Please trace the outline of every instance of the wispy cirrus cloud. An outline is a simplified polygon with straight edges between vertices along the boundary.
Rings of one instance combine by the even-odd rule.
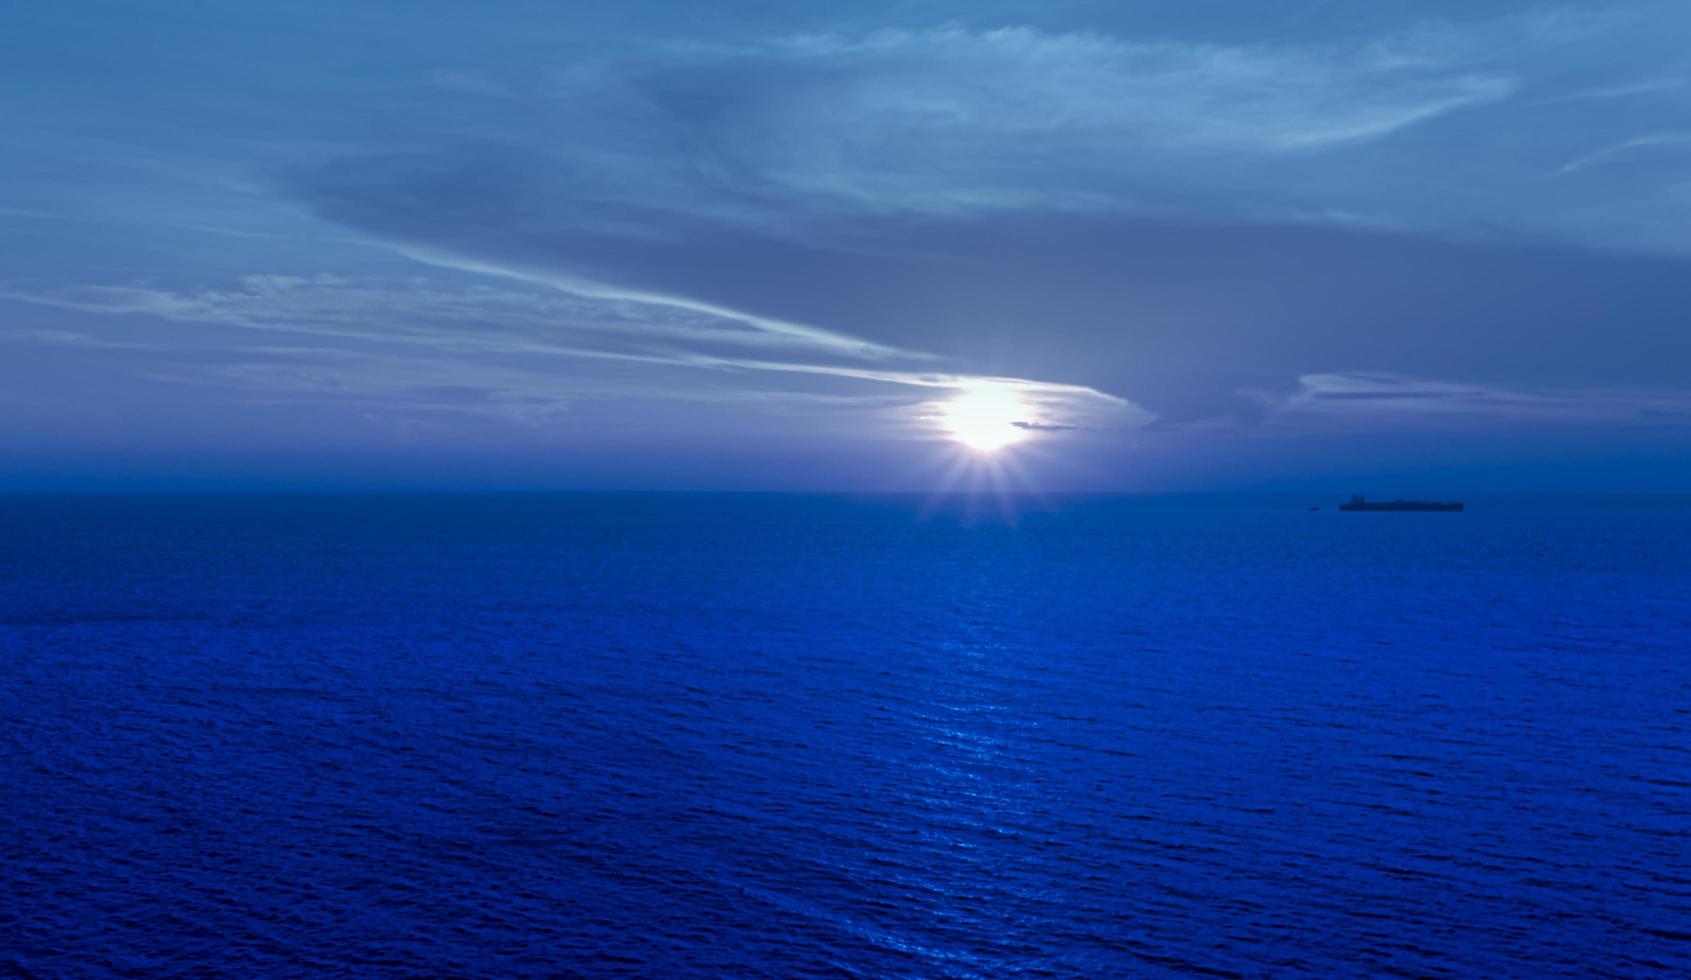
[[[1691,147],[1691,132],[1662,132],[1636,136],[1573,159],[1563,165],[1557,172],[1562,175],[1572,174],[1639,154],[1644,151],[1667,149],[1679,149]]]
[[[0,289],[0,299],[91,313],[146,317],[362,345],[360,350],[271,347],[260,357],[249,344],[225,349],[228,356],[150,372],[154,379],[219,383],[351,400],[414,401],[418,392],[471,391],[500,394],[498,408],[553,404],[571,390],[593,390],[594,385],[562,384],[535,358],[601,361],[675,369],[822,379],[858,384],[876,393],[861,400],[879,405],[887,389],[908,391],[907,406],[933,392],[989,383],[1017,389],[1051,418],[1079,412],[1114,415],[1121,424],[1143,424],[1150,416],[1128,401],[1085,386],[1009,377],[985,378],[936,365],[931,355],[860,342],[819,331],[769,329],[765,323],[697,304],[557,289],[519,289],[416,277],[401,281],[326,275],[246,275],[223,289],[171,289],[139,284],[30,289],[13,284]],[[33,330],[0,332],[0,339],[61,346],[148,350],[146,343],[108,343],[71,330]],[[478,378],[476,385],[453,385],[452,378]]]
[[[1027,27],[974,30],[953,26],[924,30],[886,30],[860,36],[806,35],[758,45],[663,49],[601,69],[647,108],[644,119],[684,130],[705,149],[706,176],[762,194],[801,198],[815,207],[957,209],[1058,204],[1143,206],[1120,179],[1161,159],[1208,159],[1225,154],[1270,157],[1307,154],[1374,140],[1444,114],[1509,98],[1518,83],[1506,74],[1445,63],[1427,53],[1384,45],[1347,48],[1243,47],[1120,38],[1096,33],[1050,33]]]
[[[1512,73],[1414,33],[1359,42],[1298,45],[1231,45],[1018,26],[980,29],[956,25],[780,35],[762,39],[649,43],[556,62],[518,61],[485,71],[455,69],[435,76],[452,102],[470,90],[482,113],[470,139],[441,140],[441,133],[464,132],[447,104],[435,140],[460,158],[434,174],[448,179],[469,152],[512,152],[531,180],[567,183],[578,225],[655,234],[640,217],[668,211],[711,219],[805,226],[800,211],[915,211],[948,214],[1021,207],[1168,209],[1154,184],[1185,173],[1228,174],[1247,160],[1294,160],[1375,141],[1452,113],[1506,101],[1521,85]],[[343,158],[334,169],[298,176],[307,193],[346,176],[356,161]],[[499,124],[520,117],[544,121],[537,131]],[[372,157],[356,164],[367,169],[403,162]],[[577,137],[561,145],[546,135],[562,129]]]
[[[736,314],[707,306],[603,291],[521,290],[481,284],[450,284],[420,276],[399,280],[326,274],[296,275],[248,274],[224,288],[171,289],[147,284],[95,285],[36,288],[0,283],[0,298],[90,312],[149,315],[182,322],[213,323],[255,329],[394,342],[405,341],[523,350],[584,350],[555,343],[561,336],[615,341],[612,349],[658,351],[669,345],[757,350],[794,349],[874,359],[897,355],[914,361],[920,354]],[[474,263],[455,266],[476,271]]]
[[[1665,77],[1589,88],[1557,95],[1544,100],[1550,104],[1591,100],[1624,99],[1680,92],[1687,87],[1687,80],[1680,77]]]
[[[1293,415],[1347,416],[1354,422],[1378,422],[1381,415],[1412,416],[1427,419],[1489,419],[1594,421],[1643,420],[1691,422],[1691,393],[1659,389],[1525,386],[1495,383],[1463,383],[1366,372],[1310,374],[1300,378],[1297,390],[1279,400],[1275,410]]]

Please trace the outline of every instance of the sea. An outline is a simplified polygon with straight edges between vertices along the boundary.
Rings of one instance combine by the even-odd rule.
[[[1691,975],[1691,499],[1478,497],[1461,513],[1337,513],[1337,496],[892,496],[367,493],[0,495],[0,976],[1253,977],[1670,977]]]

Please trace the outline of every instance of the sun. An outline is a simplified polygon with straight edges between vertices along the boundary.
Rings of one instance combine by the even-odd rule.
[[[977,385],[965,389],[955,398],[941,406],[939,416],[941,423],[954,440],[978,452],[994,452],[1019,441],[1026,435],[1026,430],[1016,424],[1026,417],[1027,407],[1010,388],[1000,385]]]

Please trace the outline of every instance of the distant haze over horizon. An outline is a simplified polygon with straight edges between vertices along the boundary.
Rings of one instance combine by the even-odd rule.
[[[94,0],[73,6],[19,3],[0,15],[0,258],[0,489],[1243,490],[1373,496],[1538,491],[1691,492],[1691,5],[1654,0],[1580,6],[1517,2],[930,1],[835,4],[381,0],[352,7],[315,0],[272,6]]]

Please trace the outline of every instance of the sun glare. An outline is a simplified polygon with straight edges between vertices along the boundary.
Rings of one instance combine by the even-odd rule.
[[[1011,389],[1000,386],[982,386],[967,389],[941,408],[940,417],[945,428],[956,441],[977,451],[993,452],[1020,440],[1026,432],[1015,424],[1026,416],[1026,407]]]

